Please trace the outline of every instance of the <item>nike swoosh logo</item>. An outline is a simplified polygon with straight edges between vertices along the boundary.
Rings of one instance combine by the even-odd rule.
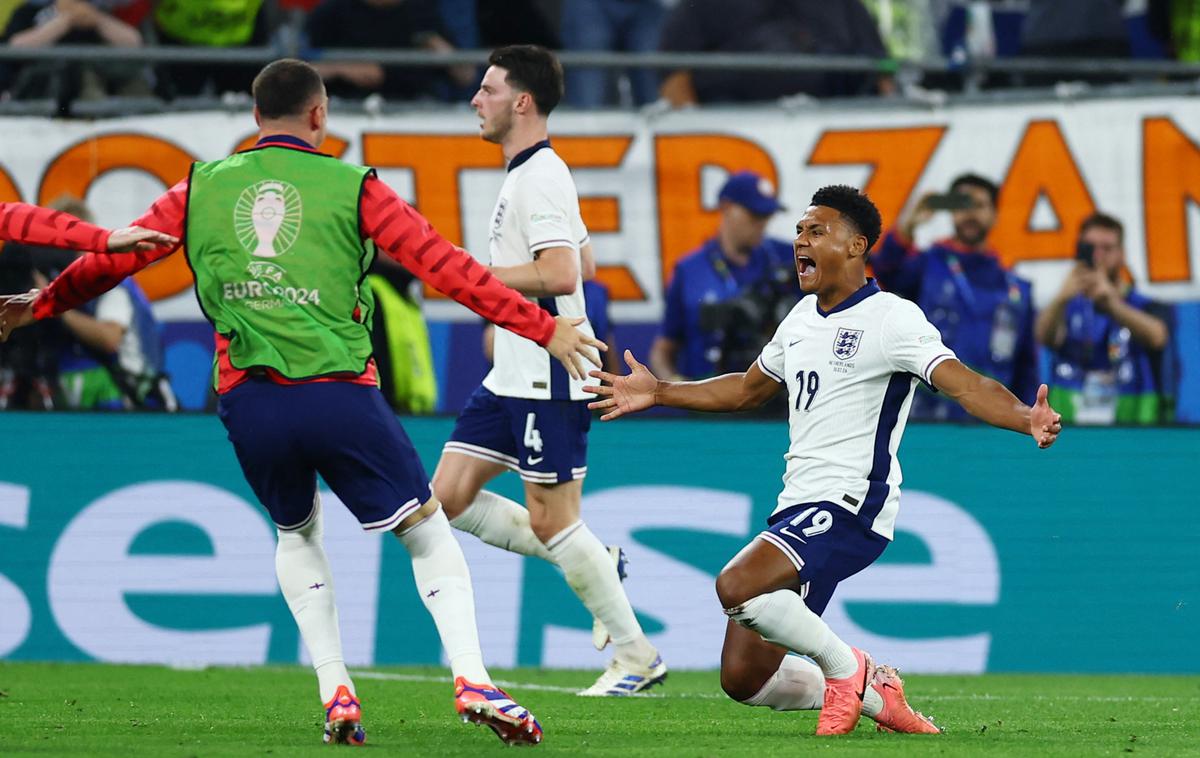
[[[797,344],[802,341],[804,339],[800,339],[789,343],[788,347],[791,347]]]
[[[536,458],[530,456],[527,461],[528,465],[536,465],[544,460],[544,455]]]

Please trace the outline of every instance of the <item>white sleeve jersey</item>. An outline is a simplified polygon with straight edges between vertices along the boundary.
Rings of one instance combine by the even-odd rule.
[[[917,380],[931,384],[931,371],[944,360],[956,358],[916,304],[882,291],[871,281],[832,311],[822,312],[813,296],[803,298],[782,322],[756,362],[767,375],[788,386],[790,443],[785,459],[786,469],[776,511],[802,503],[830,501],[860,516],[879,534],[891,540],[899,505],[901,472],[897,454]]]
[[[532,262],[540,251],[557,247],[570,247],[579,263],[579,251],[589,238],[580,214],[577,192],[568,167],[545,141],[515,156],[510,165],[493,213],[489,241],[492,266],[510,266]],[[571,379],[561,364],[534,342],[497,326],[495,334],[493,367],[482,384],[497,396],[539,399],[587,400],[592,397],[582,391],[585,381]],[[582,280],[578,280],[573,294],[537,299],[538,304],[555,316],[586,317]],[[590,335],[594,332],[586,320],[577,328]]]

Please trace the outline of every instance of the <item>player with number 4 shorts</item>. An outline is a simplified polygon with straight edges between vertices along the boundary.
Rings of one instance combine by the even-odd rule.
[[[606,548],[581,519],[581,497],[591,416],[583,386],[542,356],[532,342],[508,329],[495,329],[492,369],[461,413],[435,473],[433,486],[454,526],[502,549],[547,560],[561,569],[570,587],[597,620],[595,638],[601,648],[610,635],[616,651],[609,667],[581,696],[620,696],[639,692],[666,679],[666,666],[641,629],[621,583],[620,549]],[[569,170],[548,139],[547,119],[563,93],[562,68],[552,53],[534,45],[496,49],[472,103],[481,121],[481,138],[500,145],[508,169],[490,220],[491,273],[551,313],[575,320],[589,334],[581,276],[590,258],[588,234],[580,215],[578,195]],[[516,471],[524,482],[525,506],[482,488],[506,470]]]
[[[891,541],[899,507],[901,475],[897,454],[916,383],[922,382],[956,400],[966,411],[992,425],[1032,436],[1040,449],[1052,446],[1061,430],[1060,418],[1047,403],[1044,384],[1033,407],[1026,406],[1001,385],[961,364],[915,304],[881,291],[865,274],[865,260],[880,231],[880,215],[872,202],[852,186],[820,188],[797,224],[793,255],[801,287],[808,294],[789,313],[755,362],[746,371],[697,382],[661,382],[627,351],[628,376],[590,372],[610,386],[587,386],[602,398],[590,405],[607,421],[657,405],[713,412],[739,411],[763,405],[782,388],[788,392],[790,438],[783,489],[766,528],[723,568],[715,586],[728,618],[721,663],[721,685],[729,696],[748,705],[784,710],[820,709],[818,736],[852,732],[864,712],[884,731],[935,734],[940,729],[909,706],[897,671],[841,640],[820,617],[839,583],[875,562]]]

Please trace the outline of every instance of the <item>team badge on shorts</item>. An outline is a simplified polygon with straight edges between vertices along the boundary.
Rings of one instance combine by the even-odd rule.
[[[846,360],[854,356],[858,351],[863,330],[855,330],[843,328],[839,328],[833,344],[833,352],[836,357],[841,360]]]

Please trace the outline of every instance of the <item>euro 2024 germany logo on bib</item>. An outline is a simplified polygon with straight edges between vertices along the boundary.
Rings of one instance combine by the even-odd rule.
[[[302,207],[300,194],[292,184],[278,180],[271,179],[259,182],[245,189],[239,197],[234,210],[234,230],[242,246],[255,257],[272,258],[287,252],[297,239],[302,222]]]

